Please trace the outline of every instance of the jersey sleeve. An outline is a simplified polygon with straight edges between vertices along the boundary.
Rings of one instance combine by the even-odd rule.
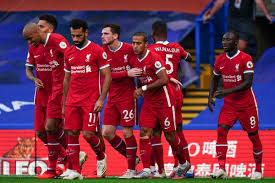
[[[25,66],[35,67],[35,61],[34,56],[32,52],[32,48],[31,50],[30,46],[28,52]]]
[[[179,45],[177,46],[179,46],[181,58],[185,60],[185,58],[186,60],[188,56],[188,52],[187,52]]]
[[[60,51],[63,55],[65,52],[70,46],[68,42],[65,38],[63,38],[61,39],[56,42],[59,53]]]
[[[110,65],[107,61],[107,53],[102,49],[104,48],[98,47],[98,55],[97,64],[99,68],[99,69],[103,69],[110,66]]]
[[[156,75],[157,74],[162,70],[165,69],[165,63],[161,57],[157,55],[152,60],[153,64],[152,62],[152,67]]]
[[[243,69],[244,73],[243,71],[244,75],[246,73],[254,73],[254,64],[252,60],[251,56],[247,55],[243,60]]]
[[[68,59],[68,55],[67,52],[65,52],[64,57],[64,71],[67,72],[71,72],[71,67],[68,61],[69,57]]]
[[[219,57],[217,57],[215,62],[214,67],[213,74],[217,76],[221,75],[221,73],[218,66],[219,64]]]

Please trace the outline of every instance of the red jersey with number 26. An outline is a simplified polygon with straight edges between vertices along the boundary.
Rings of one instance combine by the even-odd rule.
[[[224,88],[227,89],[235,87],[241,84],[244,80],[244,74],[247,73],[254,73],[254,64],[253,64],[251,56],[243,52],[238,50],[236,54],[231,57],[230,57],[225,53],[222,54],[217,57],[215,62],[214,69],[213,73],[216,75],[221,75],[224,84]],[[224,104],[226,104],[234,107],[235,108],[254,106],[257,106],[257,103],[252,87],[245,90],[228,94],[224,99]]]
[[[161,57],[156,53],[148,50],[147,51],[143,58],[140,59],[135,56],[131,59],[131,65],[135,68],[139,68],[143,70],[142,75],[138,78],[142,86],[150,84],[158,80],[158,76],[157,75],[161,70],[165,69],[165,64]],[[148,91],[145,91],[144,97],[144,101],[143,105],[145,104],[149,105],[153,107],[170,107],[175,104],[175,100],[173,95],[171,91],[170,85],[169,84],[164,86],[163,87]]]
[[[89,41],[84,47],[80,48],[73,46],[66,51],[65,56],[65,66],[64,70],[71,73],[69,88],[66,100],[66,106],[93,106],[99,97],[100,91],[100,70],[110,66],[107,62],[107,55],[102,48],[98,45]]]

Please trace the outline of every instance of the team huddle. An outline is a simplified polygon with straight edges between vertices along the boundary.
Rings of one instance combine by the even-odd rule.
[[[40,16],[37,24],[29,23],[24,27],[23,34],[24,39],[28,41],[29,47],[28,57],[26,63],[26,74],[29,79],[34,82],[36,87],[35,102],[35,130],[38,137],[48,146],[48,170],[37,177],[44,179],[58,177],[65,179],[83,179],[81,168],[87,157],[86,153],[80,151],[79,136],[81,130],[84,138],[96,154],[97,164],[96,175],[90,174],[85,178],[104,178],[107,170],[104,138],[109,142],[111,146],[127,159],[127,171],[119,178],[165,178],[163,151],[161,139],[162,131],[173,152],[175,161],[173,170],[168,177],[177,179],[194,177],[188,150],[188,145],[182,130],[182,114],[181,110],[183,99],[181,88],[181,82],[177,80],[178,67],[181,60],[192,61],[191,56],[177,43],[168,43],[167,38],[167,28],[165,23],[161,21],[153,22],[151,34],[154,44],[148,45],[148,38],[145,32],[137,32],[132,35],[132,44],[119,41],[121,27],[116,24],[104,24],[101,36],[103,47],[99,46],[88,39],[88,25],[86,21],[81,19],[73,19],[70,23],[70,32],[74,45],[70,46],[67,40],[61,35],[53,32],[57,29],[57,22],[54,16],[46,14]],[[221,92],[216,85],[220,75],[225,79],[221,66],[215,66],[213,80],[210,88],[209,109],[214,102],[213,97],[230,96],[229,92],[238,92],[239,90]],[[220,141],[218,136],[217,144],[222,147],[222,159],[218,157],[220,169],[211,176],[214,178],[226,178],[225,162],[227,142],[225,137]],[[253,64],[249,59],[243,59],[238,67],[245,76],[237,81],[241,83],[242,79],[246,82],[246,73],[250,76],[254,69]],[[235,120],[223,117],[223,121],[219,121],[219,129],[224,135],[228,135],[224,131],[228,131],[240,117],[237,115]],[[256,164],[256,172],[261,177],[261,170],[262,148],[253,144],[253,151]],[[251,110],[255,122],[253,128],[244,128],[250,135],[256,143],[260,143],[258,135],[258,116]],[[138,124],[140,128],[139,149],[141,157],[137,157],[137,140],[133,133],[133,127]],[[137,121],[137,100],[143,96],[143,104],[140,112],[139,121]],[[105,106],[102,124],[102,133],[100,127],[100,114],[107,96],[107,101]],[[116,134],[118,124],[122,127],[123,139]],[[143,170],[137,173],[135,168],[141,159]],[[235,34],[229,32],[229,40],[234,38]],[[224,116],[231,108],[227,106]],[[242,115],[244,123],[248,120]],[[34,67],[36,71],[36,77],[33,73]],[[247,55],[241,52],[242,58]],[[158,170],[155,169],[155,162],[158,166]],[[225,88],[230,86],[225,84]],[[228,129],[224,128],[230,125]]]

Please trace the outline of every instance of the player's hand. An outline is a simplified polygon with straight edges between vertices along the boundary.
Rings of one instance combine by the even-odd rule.
[[[223,98],[228,94],[228,90],[224,89],[220,90],[218,90],[214,93],[214,97],[219,99]]]
[[[208,23],[209,21],[212,17],[210,13],[211,11],[211,9],[209,9],[204,13],[203,18],[203,23]]]
[[[144,90],[143,92],[141,88],[139,88],[135,90],[134,93],[134,97],[137,98],[138,98],[144,95]]]
[[[211,112],[214,112],[214,110],[212,106],[214,106],[214,108],[216,108],[215,101],[213,97],[209,96],[208,101],[208,107]]]
[[[267,15],[266,18],[270,21],[268,22],[272,23],[272,19],[274,19],[275,17],[270,15]]]
[[[45,88],[44,87],[43,82],[39,79],[37,78],[35,78],[34,82],[36,87],[39,89]]]
[[[128,71],[127,73],[129,77],[136,77],[141,76],[142,72],[142,69],[134,68],[133,68],[129,70]]]
[[[96,102],[94,108],[94,112],[96,113],[97,112],[101,112],[102,108],[103,109],[104,102],[105,101],[99,98]]]
[[[182,83],[176,79],[174,78],[170,78],[170,81],[175,84],[177,89],[181,89],[179,88],[183,87]]]

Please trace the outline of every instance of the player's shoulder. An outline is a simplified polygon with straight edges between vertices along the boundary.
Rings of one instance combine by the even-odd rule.
[[[170,43],[170,41],[167,45],[167,46],[175,48],[182,48],[182,46],[177,42]]]
[[[77,46],[73,45],[71,46],[67,49],[66,50],[64,54],[64,55],[68,55],[72,54],[77,51],[76,47]]]
[[[158,60],[162,60],[161,56],[157,53],[153,51],[150,50],[149,52],[149,56],[152,58],[150,60],[154,62],[154,61]]]
[[[246,60],[247,59],[251,59],[252,62],[252,57],[248,54],[242,51],[240,51],[239,54],[241,58]]]
[[[216,62],[219,62],[225,59],[226,57],[226,52],[225,52],[221,54],[216,57]]]

